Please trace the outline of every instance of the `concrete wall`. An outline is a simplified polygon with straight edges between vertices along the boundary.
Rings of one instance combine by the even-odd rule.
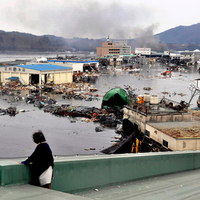
[[[180,113],[176,112],[178,113],[165,114],[161,114],[149,115],[147,117],[147,122],[164,122],[179,121],[191,121],[192,118],[192,114],[190,113]]]
[[[200,138],[181,138],[176,138],[166,134],[160,130],[156,127],[154,127],[150,124],[146,124],[146,130],[149,131],[150,134],[149,137],[157,142],[161,144],[163,144],[163,140],[167,141],[168,143],[168,148],[174,151],[182,151],[199,150],[200,148]]]
[[[132,109],[127,106],[124,106],[123,111],[124,115],[123,116],[124,119],[128,119],[132,122],[137,124],[142,132],[145,133],[146,128],[146,124],[152,122],[162,122],[183,121],[191,121],[192,117],[192,114],[190,113],[171,113],[153,114],[146,114],[142,112]]]
[[[151,126],[147,124],[146,126],[146,130],[149,131],[150,135],[150,139],[151,138],[162,145],[163,144],[163,140],[167,141],[168,143],[168,148],[174,151],[179,150],[178,148],[177,150],[177,140],[174,138]]]
[[[145,133],[146,128],[147,116],[139,112],[134,111],[136,110],[129,109],[129,108],[125,106],[123,109],[123,119],[127,119],[131,121],[132,123],[136,123],[141,131],[141,132]]]
[[[177,150],[183,151],[188,150],[196,150],[200,149],[200,140],[199,138],[196,138],[192,139],[178,139],[177,142]]]
[[[72,193],[76,191],[83,190],[105,186],[122,182],[132,181],[138,179],[161,175],[189,170],[192,170],[200,168],[200,151],[191,151],[189,152],[174,152],[152,153],[125,154],[113,155],[76,156],[76,157],[57,158],[55,162],[54,173],[54,179],[52,182],[52,188],[59,191],[70,192]],[[30,179],[29,171],[29,167],[17,163],[17,161],[9,160],[10,161],[0,160],[0,184],[1,186],[22,184],[29,183]]]

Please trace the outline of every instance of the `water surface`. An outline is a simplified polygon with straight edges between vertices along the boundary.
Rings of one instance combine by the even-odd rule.
[[[28,110],[28,112],[20,112],[14,117],[6,116],[0,116],[0,125],[1,129],[0,134],[0,139],[1,143],[0,148],[0,158],[21,157],[29,156],[33,152],[35,145],[32,140],[32,133],[38,130],[42,130],[45,134],[46,138],[52,149],[54,155],[61,156],[67,155],[94,154],[100,154],[101,150],[110,146],[115,141],[114,137],[117,136],[114,129],[107,128],[102,132],[95,132],[95,127],[100,125],[99,124],[90,122],[88,123],[77,120],[76,123],[71,123],[68,117],[58,117],[49,113],[45,113],[32,105],[33,104],[26,104],[25,101],[21,101],[14,103],[9,103],[9,97],[5,96],[0,96],[0,108],[6,108],[11,105],[17,107],[17,111],[23,109]],[[200,76],[195,67],[189,72],[182,73],[178,72],[173,72],[171,78],[167,77],[161,77],[161,72],[165,71],[165,67],[158,64],[153,67],[149,68],[149,66],[143,66],[143,70],[137,74],[130,74],[126,72],[110,73],[103,73],[99,78],[94,85],[98,88],[97,94],[103,95],[110,89],[114,87],[120,87],[124,88],[124,85],[130,85],[133,89],[134,87],[137,94],[143,94],[147,92],[153,95],[158,95],[160,99],[164,96],[179,102],[183,100],[187,102],[191,99],[191,92],[189,89],[190,83],[194,84],[194,80]],[[65,100],[61,98],[61,95],[52,96],[57,100],[59,105],[66,103],[70,103],[73,105],[80,105],[101,107],[102,96],[99,101],[88,101]],[[191,107],[196,107],[197,96],[195,96],[191,103]],[[144,87],[151,87],[152,90],[148,91],[143,90]],[[86,150],[84,149],[95,148],[95,150]],[[167,92],[168,94],[163,95],[163,92]],[[181,97],[180,93],[184,94]]]

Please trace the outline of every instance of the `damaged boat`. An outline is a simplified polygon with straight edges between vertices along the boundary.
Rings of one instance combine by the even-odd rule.
[[[109,154],[128,153],[137,153],[141,147],[142,142],[141,142],[143,137],[142,133],[139,131],[138,126],[127,119],[124,119],[123,121],[122,132],[120,140],[111,146],[101,151],[102,153]]]

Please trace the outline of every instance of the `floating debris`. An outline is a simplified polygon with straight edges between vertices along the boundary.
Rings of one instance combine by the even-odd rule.
[[[153,89],[150,87],[144,87],[143,90],[146,90],[149,91]]]
[[[95,128],[96,133],[97,132],[101,132],[104,131],[104,128],[101,126],[99,126]]]
[[[14,116],[19,113],[16,108],[17,107],[9,107],[6,109],[0,109],[0,115],[7,115]]]
[[[20,112],[29,112],[29,110],[22,109],[20,110],[18,111]]]
[[[84,150],[88,151],[91,150],[97,150],[93,147],[89,147],[91,148],[85,148]]]

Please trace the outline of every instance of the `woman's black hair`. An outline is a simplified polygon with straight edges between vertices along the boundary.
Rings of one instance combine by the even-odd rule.
[[[41,130],[40,130],[37,132],[33,133],[33,139],[36,144],[43,142],[47,141],[46,140]]]

